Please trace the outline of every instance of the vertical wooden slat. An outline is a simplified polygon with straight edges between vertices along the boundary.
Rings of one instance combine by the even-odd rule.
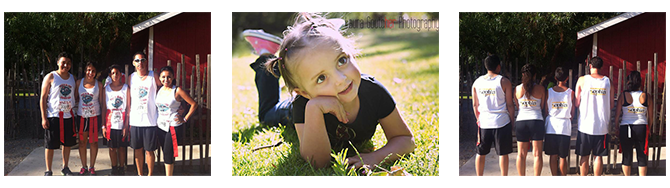
[[[203,167],[203,163],[202,165],[203,159],[202,155],[203,150],[202,141],[202,127],[201,122],[202,124],[202,119],[200,114],[201,110],[201,87],[202,84],[200,78],[201,80],[200,71],[200,58],[199,54],[195,54],[196,64],[196,72],[195,76],[196,80],[196,89],[195,93],[196,93],[195,101],[199,108],[197,109],[195,113],[196,117],[195,122],[196,120],[196,125],[198,129],[198,138],[199,154],[200,158],[199,159],[200,167]]]
[[[627,75],[626,77],[627,73],[626,75],[627,67],[626,69],[627,65],[627,63],[624,59],[623,64],[623,70],[622,83],[623,81],[622,87],[624,91],[627,89],[626,86],[626,81],[627,77],[626,79]]]
[[[666,110],[665,112],[666,104],[666,95],[665,97],[666,91],[667,82],[668,81],[664,82],[664,85],[662,93],[663,96],[661,102],[660,114],[659,129],[659,137],[657,143],[660,152],[661,143],[665,133],[664,129],[666,125],[666,114],[665,116]],[[660,159],[660,153],[657,153],[657,161]],[[658,167],[658,163],[659,163],[661,162],[658,162],[654,166],[654,167]]]
[[[189,168],[192,168],[193,162],[193,149],[194,139],[193,141],[194,135],[194,126],[196,125],[195,121],[193,121],[190,123],[189,130],[189,155]],[[195,91],[194,85],[193,83],[195,79],[194,80],[195,70],[195,66],[192,66],[192,69],[190,79],[190,96],[194,96],[194,89]],[[196,117],[197,119],[197,114]]]
[[[637,66],[637,69],[636,69],[639,73],[640,71],[640,61],[638,61],[636,62]]]
[[[212,118],[211,113],[211,79],[211,68],[212,70],[211,63],[211,54],[207,54],[207,91],[206,89],[207,96],[207,126],[206,143],[205,154],[207,161],[207,166],[209,171],[211,172],[211,157],[209,157],[209,147],[211,143],[211,122]]]
[[[173,67],[171,65],[171,60],[167,60],[167,66]]]
[[[176,84],[178,88],[180,85],[180,81],[181,81],[180,77],[181,73],[181,65],[182,65],[181,63],[177,63],[176,74]]]

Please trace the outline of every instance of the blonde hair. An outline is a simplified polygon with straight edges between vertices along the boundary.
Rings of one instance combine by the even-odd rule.
[[[280,47],[278,57],[270,60],[265,63],[265,68],[276,77],[282,76],[290,92],[299,87],[298,83],[291,71],[287,68],[286,64],[302,49],[309,46],[315,45],[315,39],[331,42],[337,46],[336,50],[340,50],[352,59],[360,53],[354,46],[354,40],[344,36],[345,30],[335,21],[327,19],[315,13],[300,13],[296,18],[295,23],[287,28],[283,33],[284,37]],[[279,69],[279,74],[275,73],[275,69]]]

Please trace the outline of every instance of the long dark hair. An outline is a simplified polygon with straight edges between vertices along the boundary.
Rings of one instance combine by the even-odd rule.
[[[640,87],[642,82],[641,80],[641,76],[640,72],[636,71],[631,71],[627,78],[627,84],[626,82],[627,91],[635,91],[639,90]]]
[[[532,97],[531,96],[531,92],[534,85],[533,82],[533,78],[535,74],[534,66],[530,64],[527,64],[523,66],[521,70],[522,76],[522,81],[523,87],[525,91],[524,95],[528,98]]]
[[[160,69],[160,73],[164,72],[162,71],[168,71],[171,75],[172,73],[173,78],[171,82],[171,85],[174,86],[176,85],[176,75],[174,74],[174,70],[169,66],[165,66]]]

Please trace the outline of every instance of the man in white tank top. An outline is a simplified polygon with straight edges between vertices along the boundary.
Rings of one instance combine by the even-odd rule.
[[[578,79],[575,94],[575,105],[579,110],[579,115],[577,145],[576,154],[581,156],[580,167],[582,176],[587,176],[589,167],[589,156],[592,150],[595,157],[594,164],[594,175],[599,176],[602,174],[602,156],[606,156],[608,152],[607,147],[607,135],[609,130],[610,112],[613,102],[614,96],[611,90],[609,77],[599,74],[600,69],[603,65],[602,59],[598,57],[593,57],[590,62],[590,70],[591,74],[583,76]]]
[[[161,84],[156,73],[148,70],[148,65],[146,56],[143,52],[138,52],[133,57],[133,64],[136,68],[136,72],[132,74],[129,79],[130,97],[129,101],[131,106],[126,112],[131,128],[131,137],[130,144],[135,153],[135,159],[138,175],[143,175],[143,165],[146,159],[149,176],[153,175],[153,170],[155,158],[154,151],[158,148],[156,130],[157,132],[157,111],[155,103],[155,96],[158,88]],[[145,151],[146,155],[142,153]]]
[[[502,176],[507,176],[509,160],[508,154],[512,152],[512,128],[514,125],[514,113],[513,94],[511,82],[506,78],[499,75],[500,69],[500,62],[498,57],[494,55],[490,55],[485,60],[485,66],[487,70],[487,74],[480,77],[473,83],[472,92],[473,107],[478,126],[478,134],[476,164],[476,172],[478,176],[482,176],[485,164],[485,156],[489,153],[491,145],[495,144],[496,151],[499,156],[499,164]]]
[[[58,70],[50,73],[46,75],[43,81],[41,91],[40,107],[42,122],[42,126],[45,130],[45,155],[46,169],[45,176],[49,176],[53,175],[51,168],[53,159],[54,149],[58,149],[62,144],[62,156],[63,168],[60,173],[66,176],[73,175],[68,166],[71,146],[76,145],[76,139],[72,109],[75,104],[75,94],[74,90],[75,84],[75,80],[73,75],[69,73],[72,65],[71,58],[66,52],[62,52],[58,56],[57,60]]]

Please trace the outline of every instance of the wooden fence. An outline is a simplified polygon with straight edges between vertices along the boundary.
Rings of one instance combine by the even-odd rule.
[[[661,148],[666,146],[666,138],[665,131],[666,127],[665,94],[666,89],[665,82],[660,92],[659,89],[658,71],[666,71],[664,70],[657,70],[657,53],[653,53],[653,61],[647,61],[648,72],[645,78],[653,78],[651,79],[645,79],[643,85],[644,91],[650,94],[653,104],[650,103],[648,110],[652,115],[652,119],[649,123],[649,148],[648,153],[649,160],[648,167],[654,169],[658,169],[661,158]],[[459,81],[459,105],[462,107],[459,116],[465,122],[474,122],[475,118],[472,109],[472,100],[468,98],[472,96],[471,89],[476,76],[472,75],[472,71],[465,71],[466,76]],[[614,66],[609,66],[609,72],[612,90],[615,94],[615,104],[616,104],[625,88],[627,72],[625,72],[626,68],[626,63],[624,60],[622,69],[619,69],[615,77]],[[610,151],[606,159],[605,169],[604,173],[616,173],[617,166],[618,140],[612,142],[608,142],[607,146]],[[573,70],[569,68],[569,87],[574,91],[576,87],[576,78],[590,73],[587,64],[580,64],[577,75],[573,75]],[[575,149],[576,144],[577,126],[577,119],[579,111],[577,110],[572,121],[572,134],[571,138],[570,149]],[[570,173],[579,173],[579,155],[575,160],[575,171],[570,170]],[[614,123],[615,109],[613,108],[611,113],[610,128],[614,128]],[[512,83],[516,86],[515,80],[518,80],[518,71],[512,70],[510,65],[510,73],[515,72],[517,74],[506,74],[509,75],[517,75],[516,79],[512,78]],[[637,68],[637,72],[641,70],[641,66],[640,61],[636,61]],[[572,169],[570,165],[570,155],[567,157],[568,169]],[[516,136],[513,142],[515,152],[516,150]],[[607,67],[603,67],[602,71],[607,71]],[[614,84],[616,78],[617,85]],[[593,164],[589,166],[593,169]],[[593,159],[589,162],[592,163]]]
[[[210,152],[211,138],[211,67],[211,56],[209,53],[206,58],[207,64],[201,73],[200,60],[200,54],[195,56],[195,66],[187,66],[183,63],[176,63],[176,79],[177,85],[188,92],[190,96],[194,99],[199,107],[192,117],[183,127],[181,132],[179,145],[181,152],[175,160],[182,160],[175,163],[175,172],[197,169],[201,173],[211,174],[211,156]],[[18,71],[12,68],[5,70],[5,134],[6,139],[16,139],[22,131],[26,131],[33,138],[43,138],[44,133],[41,124],[41,117],[39,103],[39,97],[43,75],[49,73],[45,68],[29,74],[26,70]],[[129,65],[125,65],[125,69],[126,81],[131,73]],[[156,162],[160,162],[162,159],[160,150],[157,150]],[[186,84],[187,70],[190,70],[190,83]],[[185,56],[181,55],[181,62],[185,62]],[[77,79],[77,73],[82,73],[81,69],[74,74]],[[171,61],[168,60],[168,66],[173,66]],[[199,152],[194,153],[194,148],[198,149]],[[194,158],[194,154],[200,155]]]

